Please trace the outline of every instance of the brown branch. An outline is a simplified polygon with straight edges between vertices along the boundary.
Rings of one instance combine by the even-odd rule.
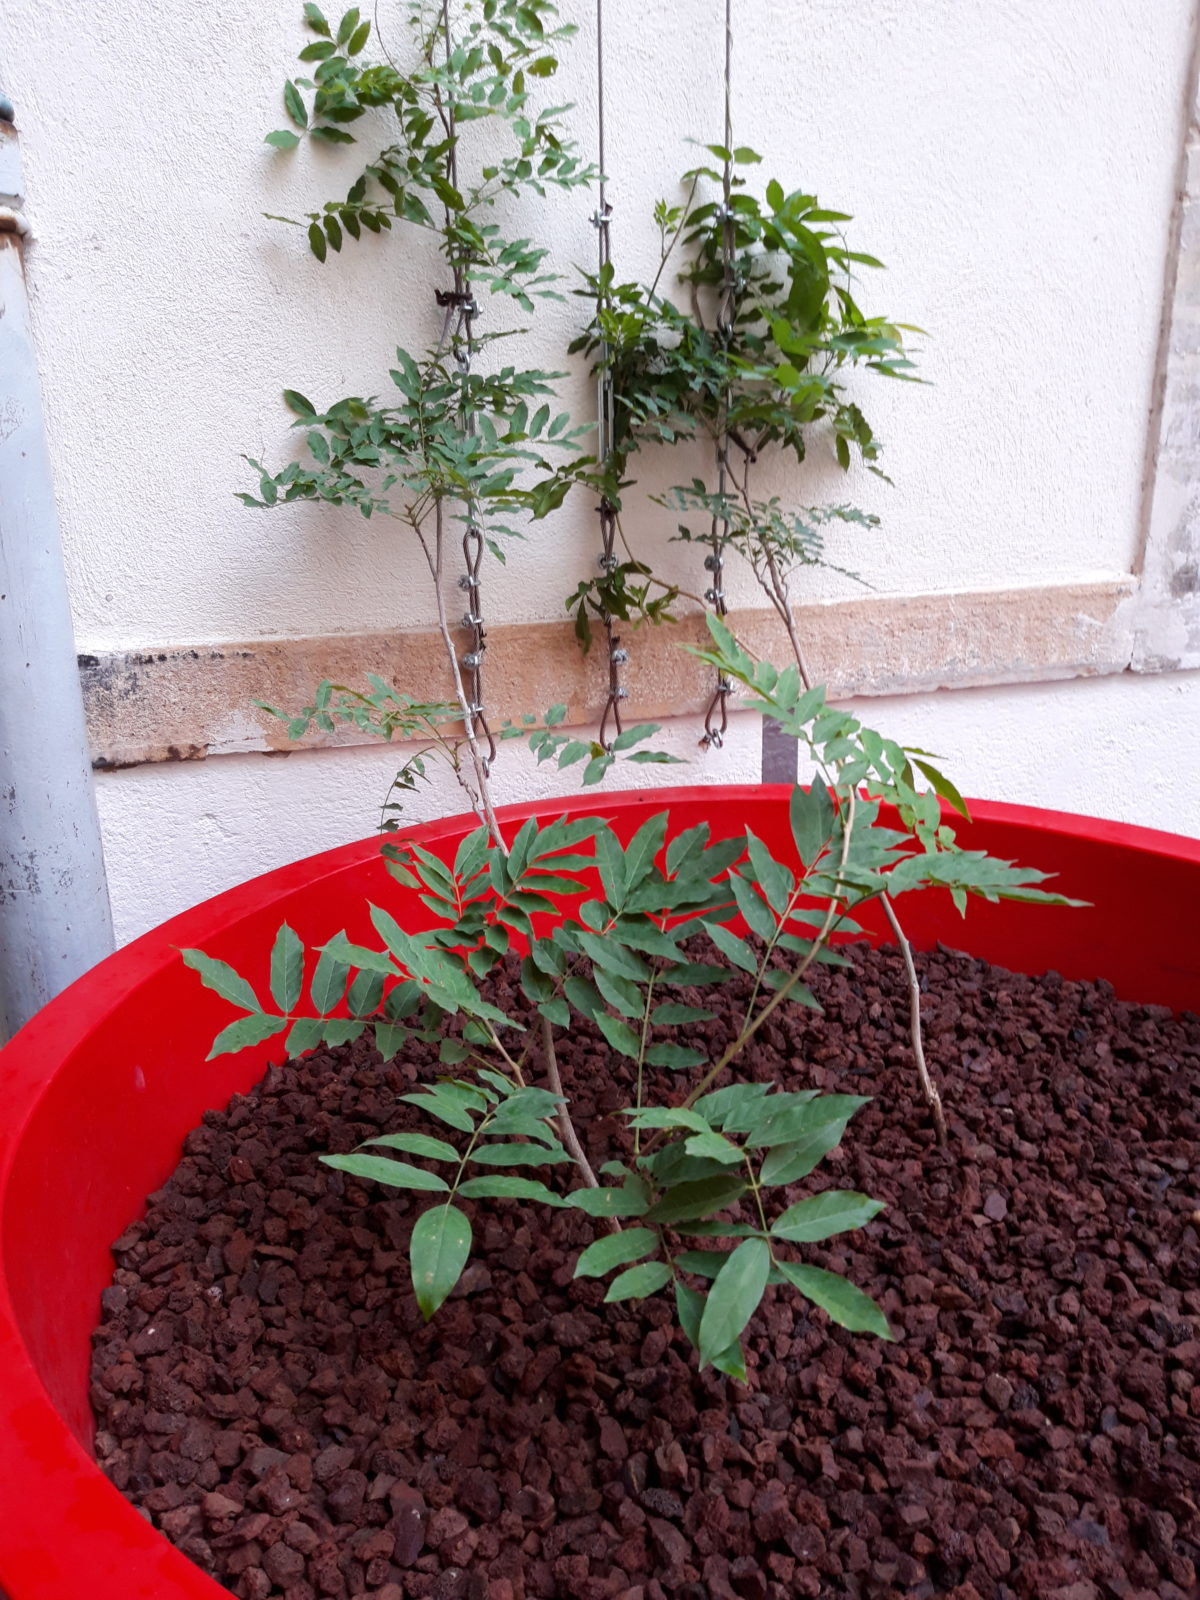
[[[599,1188],[600,1184],[590,1164],[568,1112],[554,1044],[552,1026],[544,1015],[541,1019],[542,1042],[544,1051],[547,1082],[551,1091],[563,1100],[555,1114],[563,1144],[577,1164],[587,1186],[593,1188]]]
[[[923,1094],[934,1123],[939,1145],[945,1147],[948,1143],[948,1134],[941,1095],[929,1072],[924,1054],[920,1002],[920,988],[910,944],[901,926],[890,897],[886,893],[881,897],[883,908],[903,958],[908,980],[910,1007],[910,1035],[914,1058]]]

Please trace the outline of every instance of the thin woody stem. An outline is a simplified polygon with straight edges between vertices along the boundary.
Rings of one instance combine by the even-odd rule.
[[[920,989],[911,947],[899,921],[889,895],[883,894],[881,902],[904,962],[908,981],[910,1004],[910,1035],[914,1058],[923,1094],[933,1119],[939,1145],[944,1147],[949,1143],[943,1104],[940,1093],[929,1072],[924,1053],[920,1006]]]
[[[430,549],[419,527],[417,533],[434,581],[438,608],[439,626],[454,679],[456,692],[464,717],[464,724],[478,792],[474,797],[496,846],[507,856],[507,847],[494,810],[486,767],[474,736],[468,703],[458,666],[457,655],[449,626],[441,583],[443,533],[440,502],[437,511],[435,552]],[[567,1109],[550,1021],[542,1016],[541,1027],[547,1082],[552,1092],[563,1100],[555,1116],[564,1145],[575,1161],[587,1186],[598,1189],[600,1183],[589,1162]],[[514,1068],[519,1081],[523,1081],[520,1068],[501,1048],[501,1052]],[[493,1042],[500,1045],[493,1032]]]
[[[495,843],[506,852],[506,844],[495,813],[486,766],[476,738],[469,703],[462,680],[457,653],[449,623],[442,586],[443,520],[442,506],[439,500],[435,508],[435,548],[432,552],[423,531],[418,527],[416,531],[433,579],[440,631],[453,678],[456,696],[463,715],[465,734],[477,791],[467,790]]]
[[[771,999],[755,1017],[744,1025],[738,1036],[685,1099],[683,1109],[690,1109],[735,1058],[772,1013],[788,996],[805,975],[826,940],[836,918],[836,899],[831,897],[824,921],[802,963],[775,992]],[[844,823],[839,875],[844,872],[848,857],[856,803],[852,789],[847,797],[847,809]],[[651,1139],[648,1149],[653,1147],[661,1136],[661,1131]]]
[[[568,1113],[559,1069],[551,1024],[547,1018],[541,1017],[541,1030],[547,1081],[550,1090],[565,1102],[558,1107],[556,1118],[564,1146],[575,1161],[587,1186],[593,1188],[600,1188],[599,1181],[592,1168]]]
[[[922,1093],[930,1112],[940,1146],[948,1145],[948,1135],[943,1104],[940,1093],[929,1072],[924,1053],[920,990],[911,948],[890,898],[885,892],[880,899],[905,965],[909,995],[910,1038]],[[764,552],[771,581],[770,587],[763,585],[784,623],[802,684],[806,691],[812,687],[811,680],[798,637],[786,585],[769,544],[764,541]],[[748,461],[739,489],[748,514],[754,516],[748,488],[749,466]]]

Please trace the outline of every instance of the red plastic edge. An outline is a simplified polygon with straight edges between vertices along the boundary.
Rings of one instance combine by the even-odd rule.
[[[365,922],[365,896],[386,897],[397,914],[420,915],[382,871],[376,837],[280,868],[184,913],[103,961],[38,1014],[0,1054],[0,1590],[15,1600],[219,1600],[228,1593],[186,1560],[111,1487],[88,1454],[87,1341],[112,1264],[108,1246],[178,1159],[179,1140],[207,1105],[218,1105],[259,1078],[272,1047],[203,1065],[202,1057],[223,1009],[179,962],[177,949],[196,945],[245,965],[264,958],[277,922],[287,915],[308,940]],[[974,800],[972,825],[958,825],[962,842],[1059,874],[1054,886],[1094,903],[1082,912],[975,903],[963,924],[940,897],[914,896],[901,907],[910,938],[927,948],[936,938],[1019,970],[1110,979],[1124,997],[1195,1010],[1200,1004],[1200,924],[1181,914],[1200,892],[1200,840],[1064,813]],[[627,835],[649,810],[670,806],[679,827],[708,819],[718,837],[749,825],[775,849],[787,849],[787,786],[648,790],[504,808],[509,823],[537,814],[601,814]],[[452,848],[475,821],[468,814],[412,830],[427,848]]]

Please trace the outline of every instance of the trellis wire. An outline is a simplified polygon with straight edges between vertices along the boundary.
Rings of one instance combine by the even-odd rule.
[[[596,0],[599,189],[598,206],[591,220],[597,231],[599,284],[596,312],[601,315],[608,301],[604,279],[611,260],[610,225],[613,209],[607,198],[605,131],[603,22],[603,0]],[[603,608],[600,617],[604,629],[608,664],[608,690],[597,739],[606,751],[611,751],[610,728],[619,737],[623,731],[621,709],[628,692],[623,683],[621,669],[628,663],[628,652],[614,631],[614,618]],[[614,388],[607,341],[601,340],[597,393],[597,461],[602,470],[609,468],[614,436]],[[597,564],[607,577],[620,565],[616,552],[617,512],[607,495],[602,495],[598,507],[602,548]]]
[[[732,0],[725,0],[724,97],[724,131],[723,200],[718,215],[722,225],[722,290],[717,317],[717,336],[727,349],[732,336],[736,308],[735,239],[734,214],[731,205],[732,183]],[[728,520],[713,515],[710,535],[711,551],[704,564],[712,579],[704,595],[718,617],[725,618],[728,610],[726,594],[723,584],[724,561],[723,554],[729,526]],[[705,713],[705,730],[701,743],[707,746],[721,748],[728,729],[728,701],[733,685],[725,675],[718,671],[714,692]],[[725,498],[728,484],[728,435],[722,431],[715,442],[719,497]]]
[[[485,776],[498,749],[485,715],[482,672],[486,640],[482,607],[480,574],[485,546],[483,529],[477,521],[475,502],[469,497],[462,501],[465,523],[462,546],[465,571],[457,582],[467,599],[461,626],[470,632],[469,647],[460,658],[471,734],[487,744],[487,754],[481,758]],[[467,396],[473,353],[473,321],[479,310],[464,261],[456,252],[452,259],[453,289],[435,291],[436,303],[446,311],[439,348],[444,348],[448,337],[462,383],[461,427],[468,438],[476,434],[476,418]],[[453,100],[448,96],[447,109],[448,152],[446,178],[452,188],[458,190],[456,124]],[[446,65],[449,70],[452,57],[449,0],[443,0],[442,9]],[[442,532],[439,507],[439,540]]]

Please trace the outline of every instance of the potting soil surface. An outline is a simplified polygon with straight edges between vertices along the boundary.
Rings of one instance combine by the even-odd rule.
[[[902,968],[887,950],[818,980],[824,1012],[781,1006],[746,1055],[743,1076],[872,1097],[837,1149],[790,1198],[828,1187],[864,1190],[889,1208],[863,1230],[794,1253],[849,1277],[885,1307],[897,1341],[847,1334],[791,1290],[771,1288],[748,1332],[746,1385],[700,1369],[665,1296],[606,1306],[604,1281],[573,1278],[574,1259],[598,1226],[582,1214],[512,1200],[470,1203],[477,1249],[458,1290],[427,1327],[409,1285],[406,1239],[427,1199],[349,1178],[316,1162],[384,1129],[450,1132],[397,1098],[438,1071],[429,1052],[383,1066],[368,1039],[273,1069],[255,1091],[204,1117],[174,1175],[114,1247],[118,1266],[94,1340],[93,1391],[102,1468],[186,1555],[245,1600],[460,1600],[791,1600],[791,1596],[951,1596],[955,1600],[1195,1600],[1200,1549],[1200,1019],[1118,1002],[1107,985],[1021,977],[945,951],[920,957],[928,1056],[944,1087],[952,1144],[938,1150],[913,1075]],[[594,1163],[626,1150],[629,1065],[579,1022],[564,1041],[563,1079]],[[671,1032],[712,1052],[727,1040],[722,1020]],[[658,1072],[652,1095],[682,1099],[681,1078]]]

